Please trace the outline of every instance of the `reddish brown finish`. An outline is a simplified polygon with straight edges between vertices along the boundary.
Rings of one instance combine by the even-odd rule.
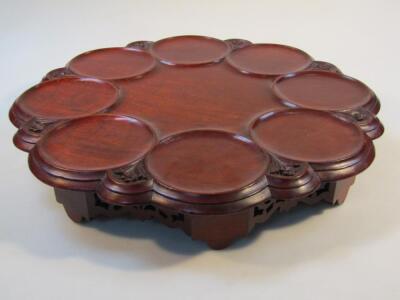
[[[36,145],[40,156],[56,168],[67,170],[75,170],[85,172],[102,170],[114,168],[130,163],[145,155],[148,150],[154,145],[155,139],[154,134],[142,123],[132,118],[109,115],[98,115],[84,118],[64,124],[58,127],[47,134],[46,139],[43,139]]]
[[[225,62],[191,67],[174,67],[162,64],[141,79],[122,82],[117,84],[125,91],[124,99],[114,111],[116,113],[127,114],[140,117],[148,121],[165,136],[190,129],[215,128],[235,132],[245,132],[250,121],[264,111],[273,108],[279,108],[283,106],[267,87],[273,81],[243,75],[229,66]]]
[[[365,85],[359,81],[350,77],[332,72],[312,71],[304,71],[278,78],[275,82],[273,88],[279,98],[300,107],[323,110],[338,111],[344,111],[364,106],[369,102],[373,100],[374,96],[373,92]]]
[[[246,188],[256,192],[251,187],[254,183],[262,180],[267,170],[269,159],[253,142],[241,136],[222,131],[208,130],[197,130],[171,136],[158,144],[146,157],[145,164],[149,173],[155,182],[166,189],[178,192],[175,196],[179,199],[185,199],[190,202],[220,203],[223,194],[232,194],[223,202],[237,200],[235,193]],[[173,193],[168,193],[167,196],[174,197]],[[164,190],[162,188],[159,193],[163,194]],[[260,189],[266,185],[257,187]],[[203,196],[207,197],[205,202]]]
[[[50,71],[43,77],[42,81],[57,79],[67,77],[76,77],[78,76],[67,68],[65,67],[61,67],[63,68],[58,68]]]
[[[93,182],[102,178],[106,170],[117,168],[140,160],[155,144],[157,139],[155,133],[143,122],[130,117],[111,115],[94,115],[61,124],[47,134],[45,138],[41,139],[30,154],[32,172],[45,182],[58,187],[67,188],[89,190],[93,188]],[[76,187],[77,181],[81,181],[80,188]],[[85,183],[89,184],[85,188]]]
[[[267,113],[256,120],[250,130],[252,138],[264,149],[272,155],[276,155],[284,160],[288,160],[300,162],[309,162],[322,180],[329,181],[336,180],[352,176],[369,166],[372,162],[374,155],[373,147],[370,140],[357,125],[330,113],[322,111],[302,109],[293,109]]]
[[[154,67],[156,62],[154,58],[145,52],[140,51],[130,48],[105,48],[86,52],[76,57],[69,62],[68,67],[73,73],[84,76],[93,77],[106,80],[112,80],[136,77],[140,76],[148,72]]]
[[[150,205],[148,193],[144,193],[137,197],[137,202],[122,206],[111,202],[107,203],[102,200],[93,192],[81,192],[69,190],[55,189],[56,198],[64,207],[69,217],[76,222],[90,221],[94,218],[130,217],[143,220],[156,220],[172,228],[178,227],[194,239],[204,241],[213,249],[221,249],[227,247],[235,240],[248,234],[256,224],[266,222],[276,213],[289,211],[301,203],[313,205],[323,201],[333,205],[343,203],[350,187],[354,181],[354,176],[348,179],[325,183],[314,193],[306,197],[284,201],[273,199],[268,193],[262,195],[238,212],[228,212],[208,211],[202,214],[198,214],[179,208],[171,209],[162,201],[168,199],[156,195]],[[222,206],[214,205],[215,209]],[[145,198],[139,199],[147,196],[147,201]]]
[[[290,161],[274,156],[274,163],[267,174],[268,184],[272,197],[279,199],[286,200],[302,198],[315,191],[321,184],[321,179],[308,163]]]
[[[254,44],[240,49],[231,53],[227,58],[228,63],[233,67],[242,73],[259,76],[275,76],[292,72],[304,69],[311,64],[312,58],[307,54],[299,49],[287,46],[275,44]]]
[[[319,163],[344,160],[352,157],[360,151],[364,144],[364,136],[362,131],[354,124],[349,122],[345,122],[331,114],[319,111],[299,109],[286,110],[275,113],[268,113],[257,120],[251,129],[251,133],[254,140],[264,149],[269,152],[291,160],[315,163]]]
[[[378,118],[374,114],[378,113],[380,106],[379,102],[373,91],[361,82],[355,79],[337,72],[333,66],[333,72],[318,71],[318,65],[314,65],[313,70],[299,72],[286,75],[277,78],[273,84],[272,88],[277,97],[286,105],[290,107],[301,107],[328,111],[348,113],[359,126],[373,139],[378,137],[383,134],[384,129]]]
[[[151,53],[162,62],[169,65],[182,66],[199,65],[218,62],[226,56],[230,49],[228,45],[222,41],[213,38],[198,36],[180,36],[164,39],[156,42],[150,49]]]
[[[14,138],[15,146],[29,152],[29,166],[36,177],[56,188],[56,196],[72,220],[78,222],[98,217],[130,216],[142,219],[156,219],[168,226],[181,228],[193,238],[205,241],[213,248],[220,249],[249,233],[256,223],[264,222],[276,212],[289,210],[299,203],[313,204],[323,200],[333,204],[343,202],[355,176],[370,165],[375,155],[372,139],[383,134],[383,126],[375,116],[381,105],[374,93],[362,83],[342,74],[337,67],[327,62],[315,61],[301,50],[287,46],[271,44],[255,44],[243,39],[220,40],[198,36],[180,36],[154,42],[138,41],[121,48],[107,48],[86,52],[76,57],[65,67],[51,71],[43,78],[43,82],[21,95],[10,110],[10,119],[19,129]]]
[[[265,175],[268,164],[264,154],[249,140],[245,140],[232,134],[219,131],[192,131],[170,137],[162,142],[147,156],[146,161],[147,170],[158,183],[186,193],[202,194],[206,191],[208,195],[212,195],[234,191],[250,184]]]
[[[118,88],[108,82],[95,79],[73,77],[75,78],[63,78],[43,82],[31,88],[21,95],[15,102],[10,111],[10,118],[16,127],[20,126],[33,118],[44,119],[50,121],[64,120],[82,117],[104,111],[112,106],[119,100],[120,94]]]

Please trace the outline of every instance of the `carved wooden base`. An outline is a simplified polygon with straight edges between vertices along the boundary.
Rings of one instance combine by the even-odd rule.
[[[285,201],[278,199],[269,198],[262,202],[235,213],[215,215],[203,215],[183,213],[166,208],[158,204],[139,204],[122,206],[116,205],[111,205],[103,201],[93,192],[85,192],[60,189],[56,188],[55,191],[57,201],[63,205],[69,217],[75,222],[89,221],[95,218],[106,217],[106,218],[125,217],[130,217],[143,220],[152,219],[156,220],[169,227],[181,229],[195,240],[200,240],[206,242],[212,249],[222,249],[228,246],[237,239],[246,236],[253,228],[258,223],[264,223],[276,212],[282,212],[287,211],[301,203],[312,205],[323,201],[333,204],[343,204],[350,186],[354,183],[355,177],[351,177],[340,181],[323,183],[316,192],[305,198]]]

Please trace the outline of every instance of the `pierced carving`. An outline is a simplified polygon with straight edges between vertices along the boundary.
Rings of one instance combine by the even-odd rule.
[[[335,73],[342,74],[342,73],[339,68],[338,68],[334,65],[330,63],[322,61],[313,61],[310,65],[306,70],[317,70],[333,72]]]
[[[184,220],[184,215],[181,213],[177,213],[179,214],[173,214],[171,215],[172,221],[173,222],[183,222]]]
[[[270,198],[262,203],[255,206],[254,205],[253,212],[253,217],[255,218],[256,222],[264,222],[272,216],[279,206],[279,202],[272,198]]]
[[[323,183],[320,188],[310,195],[300,200],[300,202],[311,205],[318,203],[322,201],[329,202],[330,196],[331,184],[328,182],[324,183]]]
[[[258,206],[256,206],[255,205],[254,210],[253,216],[255,217],[259,215],[262,215],[264,213],[264,209],[263,209]]]
[[[110,211],[114,210],[115,211],[119,211],[123,209],[123,206],[117,205],[112,205],[105,202],[100,199],[97,194],[94,195],[95,203],[94,201],[94,206],[99,208],[104,211]]]
[[[168,217],[168,216],[163,210],[159,209],[158,211],[160,216],[165,219],[169,218]]]
[[[154,43],[151,41],[134,41],[136,42],[129,43],[126,47],[140,50],[144,51],[148,51]]]
[[[93,204],[97,207],[99,207],[105,210],[109,210],[111,206],[107,203],[100,200],[100,199],[96,194],[95,196],[95,204]]]
[[[130,184],[136,184],[145,182],[151,179],[147,172],[146,171],[143,164],[141,163],[137,163],[139,164],[129,166],[114,170],[112,173],[113,178],[123,183]]]
[[[243,48],[247,46],[253,44],[250,41],[242,39],[228,39],[224,41],[229,45],[229,46],[232,50],[232,51]]]
[[[114,204],[113,209],[117,211],[117,210],[121,210],[122,208],[123,207],[119,205],[115,205]]]
[[[96,193],[94,196],[94,207],[96,211],[94,214],[105,216],[113,216],[113,212],[115,213],[134,217],[138,217],[144,219],[156,219],[165,223],[166,222],[172,225],[174,224],[177,226],[179,223],[184,222],[185,218],[184,214],[180,213],[175,213],[169,212],[165,209],[161,209],[151,204],[143,204],[123,206],[119,205],[115,205],[109,204],[101,200]]]
[[[152,205],[145,205],[143,209],[145,210],[156,211],[156,208]]]

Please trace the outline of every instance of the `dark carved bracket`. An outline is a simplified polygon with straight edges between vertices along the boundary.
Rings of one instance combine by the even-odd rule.
[[[321,184],[319,177],[310,166],[309,164],[302,162],[289,161],[270,154],[273,157],[267,175],[267,177],[272,196],[277,199],[287,199],[291,198],[295,199],[304,197],[315,191]]]
[[[23,128],[30,133],[36,135],[40,135],[49,123],[46,123],[45,121],[35,118],[32,119],[32,120],[23,125]]]
[[[292,162],[284,162],[283,160],[279,159],[275,156],[271,164],[269,172],[269,175],[276,176],[290,177],[294,177],[301,172],[302,166],[300,163]]]
[[[313,70],[326,71],[342,74],[342,73],[339,68],[332,64],[324,61],[313,61],[306,70]]]
[[[341,113],[336,113],[337,117],[356,123],[371,139],[375,139],[382,135],[384,131],[384,127],[378,118],[369,110],[365,108],[359,108]]]
[[[53,121],[35,118],[33,118],[24,124],[23,124],[14,136],[13,140],[15,145],[20,149],[24,151],[29,151],[33,148],[36,143],[42,136],[44,132],[50,129],[55,122]]]
[[[150,176],[145,169],[145,168],[142,162],[132,165],[114,170],[112,172],[112,177],[118,181],[127,184],[137,184],[145,182],[151,180]]]
[[[78,76],[66,67],[61,67],[63,68],[59,68],[52,70],[45,75],[42,80],[43,81],[51,80],[56,79],[67,77],[73,77]]]
[[[224,41],[228,44],[232,51],[243,48],[252,44],[250,41],[243,39],[228,39]]]
[[[150,41],[136,41],[134,42],[128,43],[126,47],[129,48],[131,48],[143,51],[148,51],[150,49],[154,42]]]
[[[98,187],[97,192],[100,197],[106,202],[113,205],[131,205],[151,201],[153,181],[151,177],[146,171],[142,161],[141,161],[134,164],[108,171]]]

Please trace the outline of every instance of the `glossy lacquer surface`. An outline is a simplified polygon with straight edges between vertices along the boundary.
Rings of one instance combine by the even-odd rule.
[[[137,160],[143,156],[155,143],[155,135],[146,125],[135,119],[123,116],[103,115],[98,115],[79,119],[74,122],[66,123],[49,132],[44,139],[38,142],[37,147],[38,153],[47,161],[56,168],[65,170],[88,171],[92,171],[105,170],[122,166]]]
[[[229,193],[240,190],[264,177],[266,173],[269,161],[265,154],[251,141],[242,137],[226,132],[206,130],[198,130],[176,135],[168,138],[161,142],[147,157],[145,163],[148,171],[160,185],[173,190],[191,194],[208,195],[210,199],[205,202],[214,202],[219,194]],[[233,202],[237,197],[230,197]]]
[[[273,87],[276,94],[282,99],[297,106],[323,110],[348,110],[364,106],[373,100],[374,94],[368,87],[359,81],[350,77],[328,72],[308,71],[287,75],[276,80]]]
[[[360,128],[349,122],[346,122],[332,115],[316,111],[299,109],[297,110],[287,110],[276,113],[271,113],[262,117],[256,122],[252,128],[252,135],[259,145],[267,151],[297,161],[320,162],[339,161],[353,157],[357,153],[361,150],[364,144],[364,135]],[[284,127],[286,130],[280,130]]]
[[[57,197],[74,221],[90,219],[98,215],[112,216],[121,214],[158,219],[170,226],[180,227],[194,238],[205,240],[214,248],[225,247],[233,240],[246,234],[255,223],[264,221],[275,212],[289,209],[300,202],[313,203],[323,199],[332,203],[341,203],[355,176],[372,164],[375,152],[372,140],[383,134],[383,127],[376,116],[381,105],[373,91],[362,82],[342,73],[337,67],[329,63],[315,60],[307,53],[294,47],[269,43],[254,44],[244,39],[221,40],[202,36],[177,36],[153,42],[143,41],[132,42],[125,47],[104,48],[85,52],[71,59],[64,67],[50,71],[40,83],[23,93],[15,102],[10,111],[10,119],[18,129],[13,141],[17,147],[29,153],[29,165],[33,173],[41,180],[57,189]]]

